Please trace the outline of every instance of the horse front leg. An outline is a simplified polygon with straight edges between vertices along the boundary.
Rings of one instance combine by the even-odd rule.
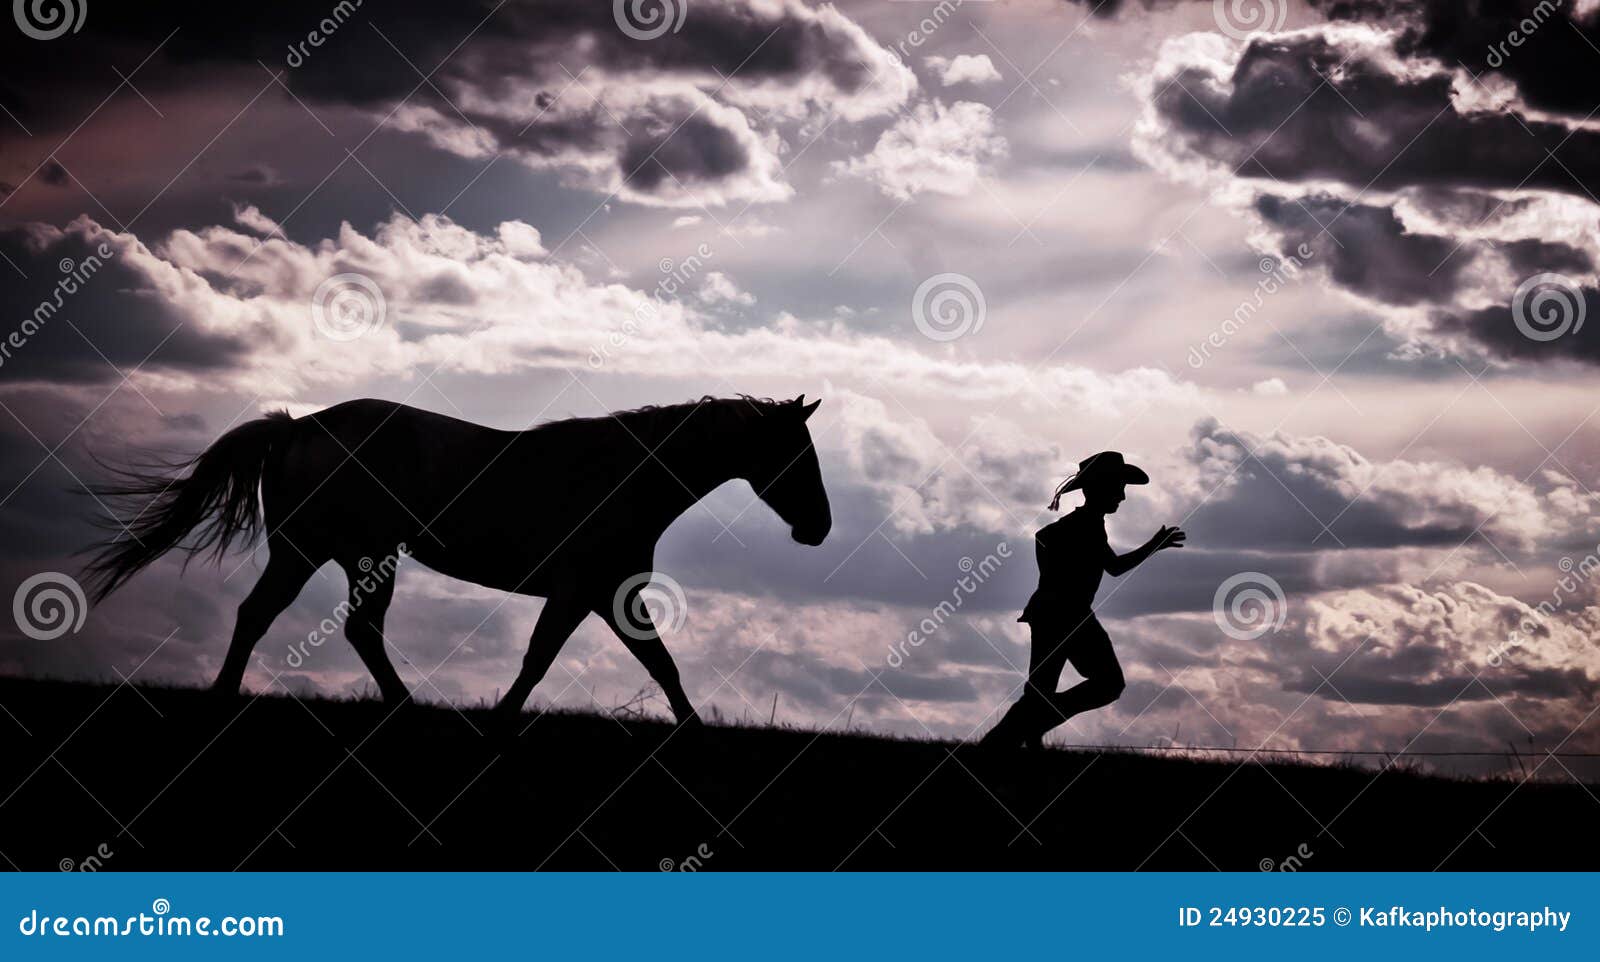
[[[547,599],[535,627],[519,675],[496,708],[496,713],[507,723],[520,713],[529,696],[553,663],[566,641],[588,613],[589,608],[577,602],[571,596],[553,595]]]
[[[629,595],[619,599],[620,603],[595,609],[626,647],[644,667],[652,679],[660,686],[668,700],[677,722],[681,725],[699,725],[700,720],[681,683],[680,674],[670,654],[664,645],[647,611],[633,596],[640,589],[636,586]]]

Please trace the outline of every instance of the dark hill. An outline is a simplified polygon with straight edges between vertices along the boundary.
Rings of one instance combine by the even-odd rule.
[[[1271,760],[1202,761],[1135,754],[1047,751],[1034,758],[993,758],[964,745],[785,729],[712,726],[693,738],[656,721],[567,713],[524,716],[529,728],[513,742],[492,738],[488,711],[412,705],[396,713],[376,701],[299,700],[282,695],[220,700],[195,690],[0,679],[0,820],[0,850],[15,868],[188,869],[835,869],[1257,869],[1286,864],[1306,870],[1391,869],[1600,869],[1599,803],[1590,786],[1458,779],[1348,765],[1305,765]]]

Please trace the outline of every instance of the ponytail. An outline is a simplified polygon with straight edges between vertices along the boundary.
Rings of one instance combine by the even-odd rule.
[[[1078,478],[1080,472],[1071,475],[1057,486],[1054,491],[1053,497],[1049,505],[1049,511],[1059,511],[1059,505],[1062,495],[1068,490],[1070,485]]]

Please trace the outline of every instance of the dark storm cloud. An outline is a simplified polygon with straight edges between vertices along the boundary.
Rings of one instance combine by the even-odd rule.
[[[1345,203],[1327,195],[1311,195],[1291,201],[1265,194],[1256,201],[1256,211],[1280,232],[1289,248],[1305,247],[1313,251],[1312,262],[1338,284],[1357,293],[1393,304],[1411,304],[1451,298],[1457,290],[1458,276],[1471,260],[1452,256],[1458,245],[1449,238],[1408,232],[1389,207]]]
[[[227,175],[227,179],[232,182],[260,186],[272,186],[280,182],[278,175],[270,166],[263,164],[258,164]]]
[[[1579,4],[1562,0],[1309,0],[1312,7],[1322,9],[1331,19],[1367,21],[1404,28],[1399,48],[1407,56],[1435,58],[1450,66],[1462,66],[1475,74],[1492,72],[1510,79],[1533,108],[1580,117],[1588,116],[1600,102],[1600,71],[1596,71],[1595,49],[1600,46],[1600,18],[1574,16]]]
[[[0,231],[0,253],[12,264],[0,266],[0,298],[9,313],[0,327],[0,384],[26,381],[79,382],[117,382],[132,368],[198,371],[231,367],[244,358],[248,346],[234,338],[211,335],[194,325],[128,260],[129,244],[82,217],[63,231],[37,225]]]
[[[1572,5],[1511,0],[1467,2],[1376,0],[1311,0],[1331,20],[1371,24],[1384,33],[1342,22],[1279,35],[1259,35],[1232,48],[1238,59],[1225,61],[1216,49],[1168,47],[1149,96],[1153,128],[1145,147],[1168,162],[1203,162],[1280,196],[1257,196],[1253,213],[1290,248],[1311,247],[1313,265],[1336,286],[1380,305],[1390,334],[1407,347],[1407,355],[1595,362],[1595,333],[1575,324],[1567,336],[1531,339],[1514,322],[1514,289],[1525,279],[1545,272],[1570,276],[1586,302],[1593,292],[1595,261],[1584,240],[1596,219],[1590,204],[1600,177],[1600,133],[1584,125],[1600,100],[1594,40],[1600,32],[1595,16],[1576,21]],[[1502,75],[1476,84],[1472,76],[1490,68]],[[1309,183],[1319,189],[1297,198],[1295,185]]]
[[[1405,584],[1376,585],[1352,590],[1306,592],[1285,584],[1284,622],[1276,629],[1249,640],[1228,639],[1211,630],[1210,618],[1141,619],[1116,628],[1134,639],[1141,656],[1175,670],[1181,665],[1225,662],[1236,677],[1256,676],[1276,690],[1315,697],[1327,703],[1438,709],[1449,705],[1496,701],[1528,716],[1532,725],[1542,709],[1569,702],[1592,702],[1600,683],[1583,649],[1588,647],[1580,619],[1553,618],[1548,631],[1522,648],[1506,649],[1507,633],[1529,615],[1527,606],[1471,582],[1453,582],[1426,589]]]
[[[1433,316],[1434,326],[1442,332],[1465,334],[1497,356],[1506,359],[1545,361],[1565,359],[1600,366],[1600,323],[1594,320],[1600,313],[1600,290],[1591,287],[1573,288],[1561,295],[1563,301],[1541,308],[1525,299],[1522,309],[1524,324],[1518,325],[1517,309],[1512,302],[1471,311],[1441,311]],[[1539,335],[1530,337],[1529,328]],[[1539,321],[1542,311],[1546,321]]]
[[[1393,460],[1373,462],[1354,449],[1324,437],[1275,434],[1264,436],[1230,429],[1208,417],[1194,425],[1188,456],[1197,469],[1201,491],[1212,492],[1185,525],[1197,544],[1269,551],[1319,551],[1330,548],[1453,547],[1477,539],[1489,539],[1504,551],[1525,550],[1553,535],[1588,526],[1583,509],[1565,510],[1551,491],[1488,468],[1448,462]]]
[[[709,120],[695,115],[674,123],[667,117],[655,117],[648,133],[630,138],[620,158],[620,165],[629,184],[646,191],[653,191],[671,176],[682,176],[687,171],[697,178],[719,178],[733,174],[746,167],[750,158],[744,145],[726,129]]]
[[[715,182],[751,169],[749,135],[725,113],[705,109],[682,87],[651,93],[650,84],[699,84],[708,89],[737,74],[736,84],[809,87],[804,97],[847,99],[867,88],[892,61],[855,26],[834,10],[705,2],[693,4],[679,29],[648,40],[636,39],[620,28],[611,4],[583,0],[431,3],[420,0],[331,4],[322,0],[294,0],[246,8],[188,1],[156,7],[98,6],[82,33],[40,44],[7,30],[0,53],[0,100],[36,133],[72,127],[111,89],[109,65],[127,71],[161,46],[135,80],[140,92],[154,100],[219,84],[251,89],[266,81],[258,63],[278,72],[297,97],[312,104],[348,105],[382,114],[403,100],[434,113],[417,121],[432,134],[483,155],[502,148],[545,160],[603,153],[616,160],[618,176],[646,194],[660,190],[664,181]],[[609,82],[632,84],[645,94],[636,102],[604,92]],[[668,148],[648,158],[669,131],[682,126]],[[608,104],[587,103],[593,90]]]
[[[1328,195],[1309,195],[1292,201],[1266,194],[1256,200],[1256,212],[1279,233],[1285,248],[1311,249],[1310,264],[1340,287],[1367,298],[1398,306],[1453,304],[1485,263],[1498,256],[1518,279],[1546,273],[1586,275],[1595,267],[1590,254],[1564,242],[1525,238],[1495,243],[1409,231],[1390,206],[1348,204]],[[1600,364],[1600,335],[1592,328],[1574,324],[1568,334],[1543,340],[1530,337],[1515,324],[1512,297],[1502,304],[1475,310],[1444,308],[1430,312],[1435,333],[1462,336],[1497,358],[1544,361],[1566,358]],[[1584,290],[1585,317],[1596,309],[1597,291]]]
[[[1441,219],[1454,223],[1496,224],[1528,210],[1534,203],[1531,198],[1503,196],[1478,191],[1423,186],[1409,193],[1410,198],[1422,209]]]
[[[1412,673],[1410,666],[1386,664],[1382,667],[1358,664],[1341,670],[1335,683],[1339,693],[1319,692],[1325,697],[1337,698],[1340,693],[1352,703],[1420,707],[1440,707],[1457,702],[1486,701],[1496,696],[1489,688],[1478,685],[1471,674],[1448,675],[1419,682],[1410,680]],[[1599,686],[1579,669],[1524,671],[1496,679],[1495,691],[1544,698],[1592,697]],[[1317,691],[1324,681],[1314,671],[1286,685],[1286,690],[1307,694]],[[1431,656],[1438,654],[1438,649],[1427,649]]]
[[[831,709],[858,695],[866,702],[879,698],[924,702],[967,702],[978,696],[973,674],[931,675],[902,671],[875,672],[865,668],[852,668],[793,658],[766,649],[752,654],[740,672],[740,677],[759,680],[766,687],[779,691],[800,704],[816,708]]]
[[[1362,189],[1391,190],[1414,186],[1547,189],[1587,196],[1585,187],[1600,181],[1600,133],[1498,112],[1464,113],[1453,104],[1452,77],[1444,73],[1402,77],[1376,58],[1356,53],[1318,34],[1251,40],[1229,78],[1218,78],[1202,68],[1188,67],[1177,73],[1178,82],[1158,91],[1155,106],[1175,136],[1191,151],[1237,170],[1240,176],[1277,181],[1335,180]]]
[[[1588,253],[1565,243],[1530,239],[1522,239],[1500,245],[1510,264],[1519,276],[1541,272],[1568,272],[1585,273],[1594,269],[1594,262]]]
[[[61,164],[53,160],[46,163],[38,174],[41,181],[51,186],[65,186],[70,180],[69,174]]]

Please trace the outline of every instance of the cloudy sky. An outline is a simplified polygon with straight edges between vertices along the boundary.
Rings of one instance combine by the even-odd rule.
[[[1600,749],[1597,586],[1589,579],[1600,463],[1600,326],[1595,247],[1600,231],[1600,15],[1594,2],[1468,4],[1519,13],[1467,16],[1446,0],[1196,2],[659,0],[621,7],[584,0],[163,5],[135,10],[74,0],[67,19],[0,29],[0,323],[0,590],[7,599],[42,572],[77,573],[96,512],[97,458],[200,449],[231,425],[279,407],[301,415],[351,397],[376,396],[504,428],[712,394],[824,398],[812,425],[837,523],[823,547],[802,548],[742,481],[725,486],[668,531],[656,567],[685,586],[687,614],[668,641],[701,708],[802,724],[964,737],[989,727],[1019,686],[1028,639],[1014,617],[1036,578],[1031,542],[1054,484],[1089,452],[1116,447],[1153,475],[1109,524],[1113,544],[1132,549],[1165,522],[1190,530],[1190,546],[1104,584],[1097,602],[1130,679],[1123,701],[1061,730],[1064,741],[1376,749]],[[62,636],[39,641],[16,614],[0,624],[0,672],[207,683],[220,665],[235,608],[264,563],[261,552],[210,566],[160,562]],[[509,684],[541,603],[449,581],[408,562],[386,627],[403,675],[425,701],[477,702]],[[252,690],[361,692],[369,680],[342,641],[291,664],[289,650],[344,596],[343,576],[330,565],[258,647]],[[624,703],[647,679],[597,619],[589,619],[534,696],[542,704]],[[376,312],[341,326],[316,310],[355,283]],[[993,554],[1001,564],[979,585],[965,569]]]

